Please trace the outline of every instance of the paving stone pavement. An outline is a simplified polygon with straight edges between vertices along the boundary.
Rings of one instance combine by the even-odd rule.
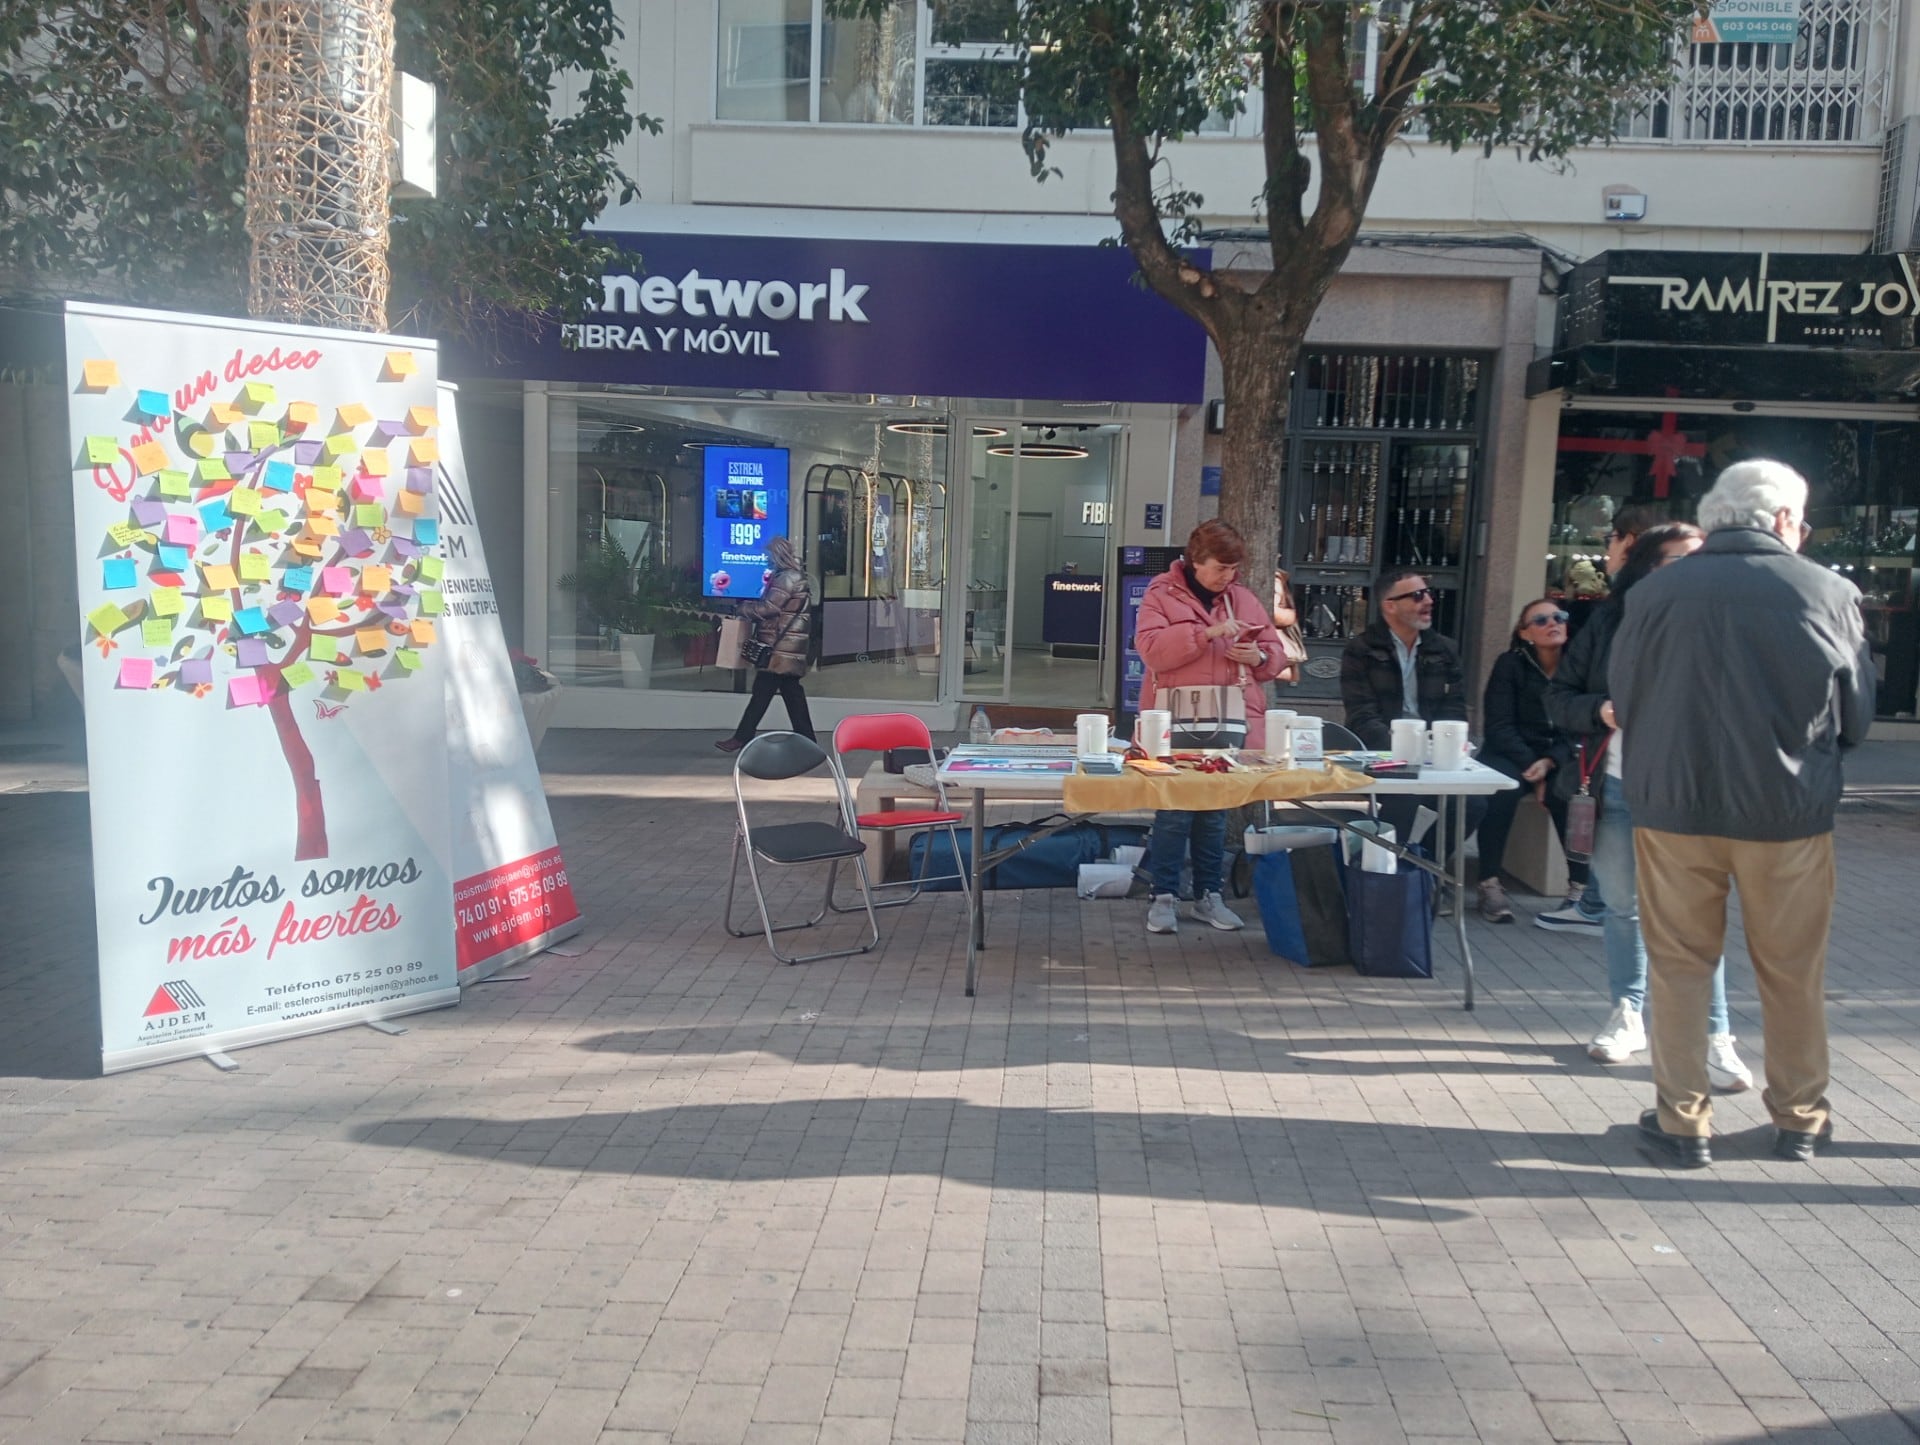
[[[887,913],[877,953],[789,968],[716,926],[730,831],[727,765],[702,734],[568,733],[550,736],[541,760],[570,874],[590,920],[576,957],[545,956],[390,1037],[357,1028],[247,1050],[233,1075],[190,1061],[100,1079],[83,771],[57,750],[0,747],[0,907],[12,945],[0,961],[0,1440],[530,1442],[1085,1442],[1913,1440],[1920,1409],[1920,1006],[1914,982],[1920,747],[1874,744],[1857,757],[1839,832],[1841,885],[1830,979],[1838,1148],[1809,1167],[1771,1162],[1757,1095],[1722,1099],[1713,1170],[1670,1175],[1637,1153],[1629,1125],[1651,1098],[1645,1063],[1603,1070],[1580,1047],[1604,1012],[1599,940],[1472,924],[1483,998],[1464,1014],[1444,932],[1440,980],[1413,984],[1297,970],[1268,956],[1259,931],[1146,936],[1139,902],[1080,903],[1063,891],[1000,896],[978,998],[964,998],[961,905],[948,895]],[[1759,1068],[1758,1008],[1737,942],[1730,990],[1743,1049]]]

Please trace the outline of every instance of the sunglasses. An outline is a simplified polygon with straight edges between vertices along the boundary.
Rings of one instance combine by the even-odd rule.
[[[1410,600],[1417,601],[1425,600],[1437,596],[1435,590],[1430,587],[1425,587],[1415,590],[1389,596],[1384,601],[1393,602]]]
[[[1551,625],[1564,624],[1569,620],[1570,614],[1564,611],[1556,611],[1537,614],[1527,619],[1523,625],[1528,628]]]

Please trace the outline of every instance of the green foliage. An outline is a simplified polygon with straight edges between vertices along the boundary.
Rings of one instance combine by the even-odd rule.
[[[699,612],[694,573],[689,568],[676,571],[647,562],[636,568],[625,551],[611,536],[604,536],[596,549],[584,550],[577,568],[559,578],[560,588],[574,593],[594,626],[620,632],[671,637],[688,637],[712,631],[712,620]]]
[[[78,5],[39,0],[0,8],[0,197],[0,287],[20,295],[69,296],[244,315],[249,251],[244,218],[248,68],[245,0],[83,0]],[[392,329],[482,338],[489,318],[504,310],[577,309],[612,249],[580,234],[611,196],[629,200],[636,191],[613,157],[636,124],[657,133],[657,121],[628,112],[628,80],[608,48],[619,37],[611,0],[395,0],[396,66],[433,82],[439,95],[439,196],[395,203],[391,233]],[[564,75],[580,98],[572,114],[557,120],[548,111],[548,95]]]

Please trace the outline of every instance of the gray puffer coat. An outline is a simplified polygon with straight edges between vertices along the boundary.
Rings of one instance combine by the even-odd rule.
[[[777,571],[769,580],[762,598],[742,601],[738,614],[754,623],[752,635],[758,641],[774,645],[774,655],[764,670],[782,676],[803,677],[807,673],[810,642],[811,584],[805,573],[797,569]]]

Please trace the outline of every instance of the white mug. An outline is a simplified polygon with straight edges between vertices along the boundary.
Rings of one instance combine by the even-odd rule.
[[[1456,771],[1464,767],[1468,754],[1468,725],[1466,721],[1447,720],[1433,723],[1432,732],[1432,766],[1439,771]]]
[[[1417,764],[1425,762],[1427,754],[1426,724],[1419,718],[1394,719],[1390,725],[1391,744],[1390,751],[1391,757],[1399,762]]]
[[[1171,733],[1172,715],[1169,710],[1157,709],[1144,709],[1138,715],[1138,740],[1143,751],[1151,758],[1165,758],[1171,754]]]
[[[1265,754],[1269,760],[1285,766],[1290,766],[1292,761],[1291,730],[1296,715],[1293,709],[1268,709],[1265,713]]]
[[[1081,756],[1096,756],[1105,754],[1108,750],[1109,721],[1105,713],[1080,713],[1076,719],[1076,735],[1077,753]]]

